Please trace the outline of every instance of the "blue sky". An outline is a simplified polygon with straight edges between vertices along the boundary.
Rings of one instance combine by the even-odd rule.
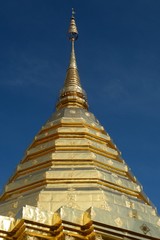
[[[0,185],[0,190],[13,172],[16,166],[23,156],[25,150],[41,127],[49,117],[54,110],[59,91],[63,84],[70,54],[70,45],[66,35],[70,19],[72,6],[76,11],[76,20],[79,32],[79,38],[76,44],[76,53],[81,82],[87,93],[90,109],[105,128],[121,151],[123,157],[143,186],[145,192],[160,211],[160,158],[159,154],[160,144],[160,113],[159,109],[160,103],[160,19],[159,11],[160,7],[160,0],[49,0],[5,0],[0,3],[0,103],[0,130],[1,134],[0,143],[1,164]]]

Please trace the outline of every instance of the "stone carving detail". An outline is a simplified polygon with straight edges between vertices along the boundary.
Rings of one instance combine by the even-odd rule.
[[[96,217],[96,213],[92,208],[91,215],[91,219]]]
[[[74,194],[71,192],[70,191],[67,195],[67,206],[72,208],[76,207],[74,208],[79,208],[79,207],[76,203],[76,198],[75,194]]]
[[[160,226],[160,217],[158,221],[157,220],[157,225]]]
[[[42,223],[50,223],[51,220],[52,222],[52,214],[54,213],[49,212],[51,213],[43,211],[42,211],[39,209],[35,207],[27,206],[23,208],[23,216],[26,220],[27,219],[35,221]]]
[[[104,202],[101,206],[101,208],[106,210],[110,212],[112,209],[109,204],[105,201]]]
[[[70,110],[71,115],[72,114],[75,114],[77,112],[74,110]]]
[[[120,219],[122,218],[117,217],[119,218],[115,219],[115,222],[118,227],[122,227],[123,223],[124,222]]]
[[[115,182],[119,185],[122,185],[122,183],[121,179],[119,179]]]
[[[75,237],[69,235],[65,235],[65,240],[75,240]]]
[[[27,177],[25,180],[24,178],[24,183],[27,183],[28,181]]]
[[[41,221],[39,222],[45,223],[45,222],[47,218],[46,214],[43,212],[41,212],[37,209],[35,209],[35,212],[33,209],[29,209],[28,212],[27,216],[28,216],[31,220],[34,216],[35,220]]]
[[[103,240],[102,236],[100,235],[96,235],[95,238],[95,240]]]
[[[17,208],[18,207],[18,203],[17,200],[14,204],[13,202],[13,208]]]
[[[111,160],[109,160],[108,163],[109,165],[113,165],[113,161]]]
[[[74,192],[76,189],[74,187],[70,187],[69,189],[68,187],[68,192],[66,196],[67,200],[67,202],[66,206],[69,207],[74,208],[74,207],[78,209],[79,209],[79,207],[76,202],[76,196]],[[73,170],[72,168],[72,174],[73,172],[74,168]]]
[[[8,213],[9,218],[10,217],[14,217],[15,216],[14,212],[10,211]]]
[[[15,219],[11,218],[0,216],[0,230],[2,230],[6,231],[10,230],[11,227],[14,221],[14,220]]]
[[[32,236],[27,235],[26,237],[25,235],[25,240],[40,240],[41,238],[40,237]]]
[[[142,224],[144,225],[141,225],[140,229],[142,230],[144,234],[147,234],[150,230],[146,224]]]
[[[90,116],[90,113],[86,112],[85,114],[86,116]]]
[[[130,208],[130,202],[128,201],[124,202],[126,203],[126,207]]]
[[[136,187],[138,192],[141,192],[141,186],[140,185],[136,185],[138,186]]]
[[[137,210],[133,209],[129,212],[129,216],[133,218],[138,218],[138,215]]]
[[[153,208],[152,212],[151,212],[153,216],[156,216],[156,210],[154,209]]]
[[[134,209],[134,203],[130,201],[126,201],[126,206],[129,208]]]
[[[111,173],[112,176],[116,178],[118,178],[117,174],[113,173]]]
[[[75,202],[75,194],[70,193],[68,194],[67,195],[67,200],[70,202]]]

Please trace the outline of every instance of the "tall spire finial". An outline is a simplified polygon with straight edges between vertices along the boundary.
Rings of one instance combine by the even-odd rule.
[[[74,19],[75,12],[73,7],[72,10],[72,16]]]
[[[88,109],[87,97],[86,96],[85,92],[82,88],[81,85],[78,71],[76,61],[74,46],[75,41],[78,39],[78,32],[75,21],[75,16],[74,18],[75,12],[73,8],[72,9],[72,14],[68,32],[68,37],[69,39],[72,43],[72,47],[70,61],[69,66],[67,72],[65,81],[64,86],[60,93],[60,97],[58,102],[57,105],[57,109],[60,109],[66,107],[78,107]]]

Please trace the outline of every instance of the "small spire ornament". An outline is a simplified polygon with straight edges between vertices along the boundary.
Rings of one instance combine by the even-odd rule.
[[[70,24],[68,32],[69,41],[70,39],[72,42],[77,40],[78,38],[78,32],[75,21],[75,17],[73,16],[75,16],[75,12],[73,8],[72,9],[72,15]]]

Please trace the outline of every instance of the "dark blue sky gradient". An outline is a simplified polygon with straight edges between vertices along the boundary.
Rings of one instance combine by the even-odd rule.
[[[70,45],[66,34],[70,19],[72,6],[76,11],[76,20],[79,32],[79,39],[76,43],[76,54],[82,84],[88,95],[90,109],[103,125],[121,151],[125,160],[143,186],[147,195],[160,211],[160,158],[159,154],[160,146],[160,39],[160,0],[154,0],[66,0],[13,0],[0,1],[0,123],[0,130],[1,134],[0,143],[1,168],[0,181],[0,190],[13,172],[16,166],[23,156],[25,150],[41,127],[53,112],[59,91],[63,84],[70,54]]]

